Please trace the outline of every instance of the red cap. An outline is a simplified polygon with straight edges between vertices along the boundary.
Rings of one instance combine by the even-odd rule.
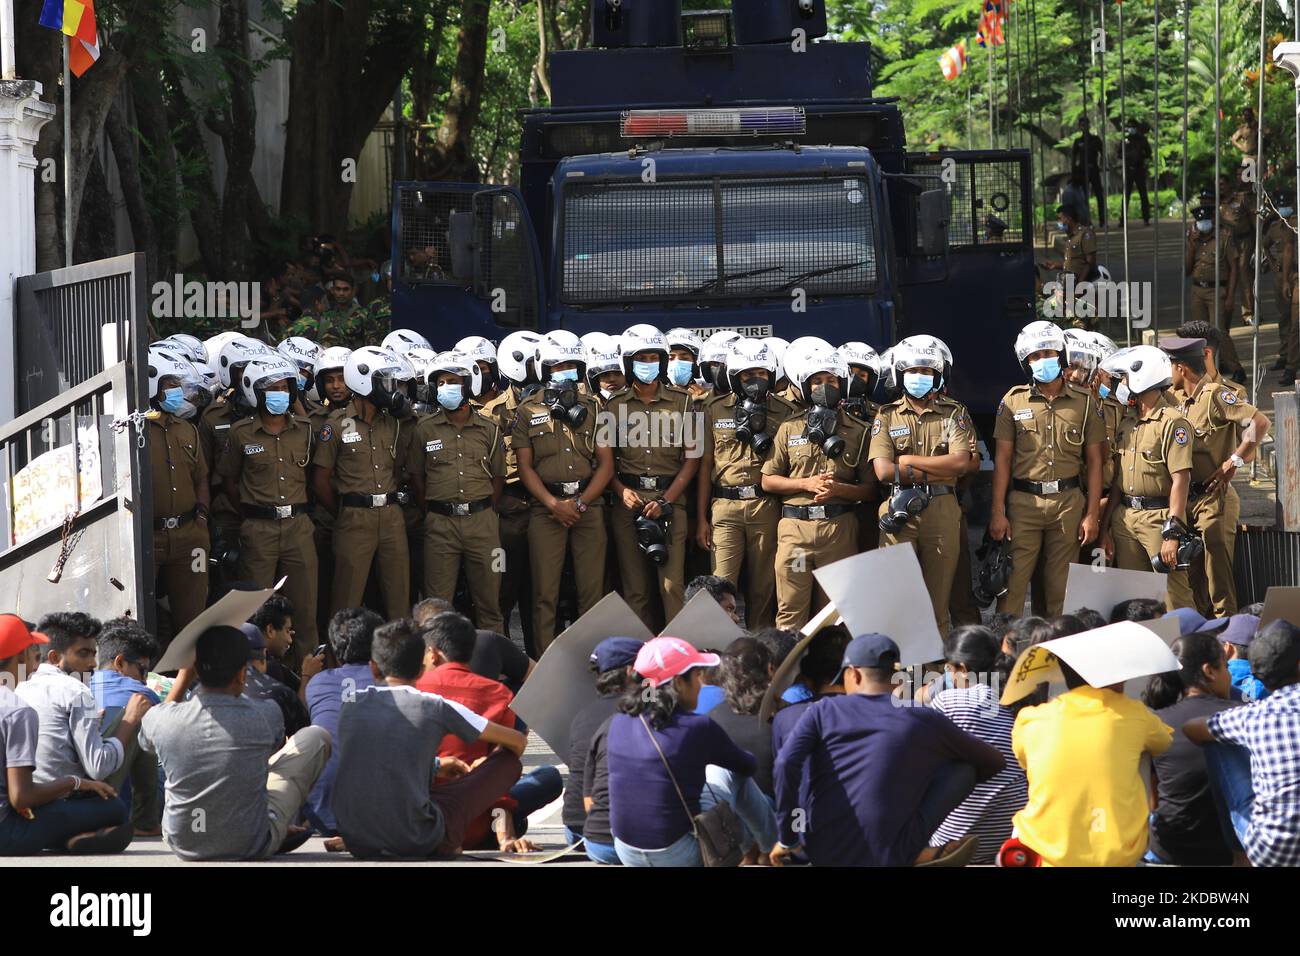
[[[31,631],[22,619],[12,614],[0,614],[0,660],[10,659],[33,644],[48,644],[49,640],[45,635]]]
[[[700,652],[685,640],[673,637],[657,637],[645,643],[636,657],[634,668],[637,673],[652,682],[654,686],[661,686],[694,667],[712,667],[720,665],[720,657],[716,654]]]

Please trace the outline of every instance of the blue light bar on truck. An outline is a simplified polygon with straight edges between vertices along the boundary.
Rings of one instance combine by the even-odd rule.
[[[636,110],[621,112],[620,135],[627,139],[658,137],[689,136],[760,136],[803,135],[806,130],[805,110],[801,107],[749,107],[733,109]]]

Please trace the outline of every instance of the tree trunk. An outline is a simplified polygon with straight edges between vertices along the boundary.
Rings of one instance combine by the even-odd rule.
[[[221,278],[247,280],[249,276],[248,254],[249,250],[248,214],[252,163],[255,144],[256,111],[253,94],[248,31],[247,0],[221,0],[218,48],[222,52],[229,81],[227,89],[228,101],[226,111],[218,121],[226,163],[226,177],[222,193],[220,247]]]
[[[156,66],[151,70],[143,70],[132,75],[132,97],[138,129],[139,144],[147,151],[142,156],[140,173],[151,208],[157,212],[152,221],[157,248],[157,268],[159,277],[168,277],[176,273],[179,229],[183,213],[180,192],[180,180],[174,136],[163,95],[162,73]]]
[[[170,65],[164,68],[169,88],[168,117],[172,135],[176,144],[182,184],[189,194],[189,217],[199,250],[203,271],[214,278],[220,274],[220,233],[219,202],[216,194],[210,160],[202,136],[202,124],[184,89],[180,72]]]
[[[538,50],[537,59],[534,65],[534,75],[549,103],[551,99],[551,91],[548,68],[547,55],[553,33],[554,23],[552,16],[548,14],[546,0],[535,0],[538,25]],[[533,90],[530,83],[530,95]],[[532,105],[537,106],[535,100]]]
[[[146,254],[146,271],[149,287],[161,277],[159,266],[160,257],[152,215],[149,210],[138,160],[136,134],[127,126],[121,107],[115,103],[110,109],[106,122],[106,128],[118,170],[121,183],[124,203],[131,226],[134,248]]]
[[[463,0],[456,58],[441,124],[435,136],[436,178],[463,181],[477,181],[478,170],[471,151],[472,134],[478,118],[485,75],[489,5],[488,0]]]

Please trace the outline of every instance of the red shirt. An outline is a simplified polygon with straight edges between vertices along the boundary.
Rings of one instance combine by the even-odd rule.
[[[457,702],[490,721],[511,728],[516,726],[516,716],[508,709],[513,697],[512,693],[503,683],[472,673],[464,663],[446,663],[424,673],[416,682],[417,689]],[[489,745],[483,742],[466,743],[454,735],[446,735],[440,744],[438,753],[439,757],[456,757],[470,764],[488,753]]]

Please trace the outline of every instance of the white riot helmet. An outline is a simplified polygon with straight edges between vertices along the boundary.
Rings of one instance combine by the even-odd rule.
[[[217,369],[221,385],[227,388],[237,386],[239,368],[257,357],[274,357],[278,354],[264,343],[246,336],[239,335],[227,341],[221,350],[217,363]]]
[[[825,349],[815,348],[804,352],[795,378],[791,379],[806,403],[813,404],[813,397],[809,381],[817,372],[831,372],[842,381],[848,374],[848,369],[841,355],[835,349]]]
[[[657,378],[662,379],[666,372],[668,344],[664,334],[657,328],[648,324],[637,324],[625,330],[620,338],[620,349],[625,375],[630,383],[635,379],[633,356],[638,353],[651,351],[659,353],[659,372]]]
[[[221,351],[225,344],[234,339],[243,338],[243,334],[235,331],[227,331],[216,334],[203,342],[207,363],[217,369]]]
[[[569,362],[577,363],[577,381],[583,381],[586,370],[586,355],[582,342],[576,334],[567,330],[560,329],[548,333],[538,345],[538,361],[540,376],[544,383],[550,378],[552,366]]]
[[[240,376],[239,383],[241,393],[246,404],[253,408],[263,407],[262,398],[268,385],[281,381],[289,381],[289,398],[291,405],[297,394],[297,366],[281,356],[268,349],[266,354],[260,355],[247,362]]]
[[[489,389],[495,385],[498,379],[497,368],[497,350],[490,340],[482,336],[467,336],[458,341],[453,347],[453,351],[461,352],[467,355],[479,363],[486,363],[490,366],[490,370],[485,372],[485,387]]]
[[[929,348],[937,349],[943,360],[944,364],[942,372],[945,382],[949,379],[952,371],[953,359],[952,352],[944,341],[933,335],[923,333],[906,337],[897,344],[902,345],[915,345],[923,349]]]
[[[684,348],[692,352],[698,361],[703,342],[701,337],[689,328],[680,327],[666,331],[665,338],[669,348],[678,347]]]
[[[188,360],[178,351],[167,349],[164,343],[158,343],[149,347],[147,359],[148,363],[148,396],[151,401],[159,399],[159,382],[166,377],[175,377],[183,383],[188,371],[192,371],[192,367]]]
[[[1098,344],[1086,330],[1068,329],[1063,332],[1064,345],[1063,356],[1064,367],[1081,369],[1091,373],[1099,366],[1102,357],[1101,350]]]
[[[599,331],[590,331],[579,336],[585,350],[590,352],[595,348],[599,347],[603,349],[606,345],[607,341],[610,337],[606,333]]]
[[[402,355],[410,348],[417,347],[431,348],[431,343],[421,334],[409,329],[394,329],[385,336],[381,343],[381,347]]]
[[[522,388],[540,381],[540,371],[537,365],[537,352],[543,338],[539,333],[521,330],[509,334],[502,341],[497,351],[497,361],[500,372],[512,385]]]
[[[623,372],[623,366],[617,338],[599,333],[593,333],[589,335],[601,335],[601,339],[588,338],[588,343],[585,355],[586,361],[586,378],[588,386],[593,394],[601,392],[597,381],[602,375],[614,371]]]
[[[712,386],[718,393],[725,393],[730,387],[725,375],[725,364],[730,357],[733,346],[745,336],[734,330],[721,330],[712,334],[702,343],[698,357],[698,371],[697,384],[704,386]]]
[[[195,362],[191,363],[199,375],[203,385],[209,392],[214,399],[220,387],[219,377],[215,369],[209,364],[205,362]]]
[[[409,350],[403,357],[415,372],[415,376],[417,397],[419,401],[427,404],[432,402],[431,393],[428,387],[428,374],[432,364],[436,359],[437,353],[432,350],[417,346]]]
[[[760,340],[771,349],[773,353],[777,364],[776,379],[780,379],[784,374],[783,368],[784,356],[790,344],[787,340],[776,336],[769,336]]]
[[[1148,345],[1142,345],[1131,348],[1118,366],[1121,373],[1126,376],[1129,393],[1137,395],[1153,389],[1162,389],[1172,384],[1172,363],[1167,353],[1157,347]]]
[[[921,369],[931,370],[935,373],[931,389],[917,398],[923,398],[941,387],[945,366],[944,354],[936,345],[920,343],[905,339],[892,348],[892,363],[896,384],[905,388],[906,372]]]
[[[1066,347],[1065,332],[1053,322],[1041,320],[1032,322],[1025,326],[1017,336],[1014,347],[1017,359],[1026,375],[1032,376],[1027,357],[1038,351],[1049,350],[1057,352],[1061,359],[1065,358]]]
[[[1100,332],[1094,331],[1079,330],[1082,334],[1086,334],[1093,340],[1094,344],[1103,360],[1117,352],[1119,348],[1113,340]]]
[[[206,349],[202,341],[195,336],[185,333],[176,333],[166,338],[163,343],[172,343],[174,351],[178,351],[191,363],[208,361]]]
[[[865,343],[855,341],[845,343],[837,350],[848,368],[849,373],[846,379],[846,398],[869,398],[880,375],[880,359],[875,350]],[[869,374],[866,380],[857,377],[852,371],[855,366],[865,368]]]
[[[762,402],[774,388],[777,377],[778,362],[772,348],[760,339],[741,338],[733,346],[725,366],[730,391],[738,395],[744,396],[756,402]],[[747,389],[742,386],[741,373],[753,369],[764,369],[769,373],[765,386],[761,389],[754,387]]]
[[[801,336],[792,341],[787,348],[782,359],[782,363],[786,379],[794,385],[797,373],[804,367],[805,362],[810,356],[822,351],[828,352],[834,351],[834,347],[820,337],[812,336]]]
[[[680,327],[666,331],[665,336],[669,349],[684,349],[692,355],[688,368],[672,364],[683,360],[675,360],[670,357],[667,372],[669,382],[680,387],[687,387],[692,380],[699,381],[699,363],[703,341],[699,335],[689,329]]]
[[[327,400],[321,385],[321,379],[324,372],[337,370],[342,371],[345,367],[352,350],[342,346],[333,346],[323,350],[316,360],[314,367],[314,389],[317,400],[322,401]]]
[[[309,390],[313,386],[315,363],[323,350],[318,344],[303,336],[290,336],[276,346],[276,351],[282,356],[297,365],[302,373],[300,387],[305,390]]]
[[[427,381],[437,399],[437,375],[444,372],[455,374],[462,379],[461,404],[455,407],[461,407],[482,390],[483,382],[481,370],[476,361],[464,353],[453,350],[438,354],[429,369]]]
[[[364,346],[351,352],[344,367],[345,382],[354,395],[361,396],[399,418],[410,411],[410,400],[402,388],[402,375],[410,369],[409,362],[405,367],[397,354],[388,349],[372,346]]]
[[[213,384],[209,384],[198,363],[188,363],[182,379],[183,401],[181,407],[175,414],[182,419],[191,420],[203,411],[211,402],[216,395],[215,374],[213,372]]]

